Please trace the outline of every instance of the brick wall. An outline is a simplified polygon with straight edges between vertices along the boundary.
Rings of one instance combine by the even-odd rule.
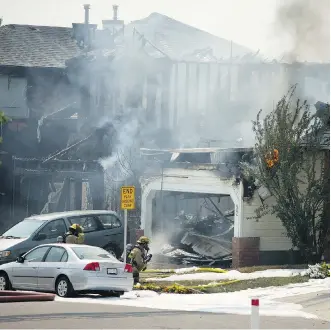
[[[232,267],[235,268],[247,266],[252,266],[260,264],[259,255],[260,237],[232,237]]]

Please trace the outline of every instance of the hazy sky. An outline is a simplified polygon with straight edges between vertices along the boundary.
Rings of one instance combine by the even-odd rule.
[[[259,49],[268,56],[280,56],[283,50],[291,47],[281,35],[283,32],[276,23],[277,12],[282,4],[292,0],[0,0],[0,15],[3,19],[3,24],[25,24],[71,26],[71,22],[82,22],[84,18],[83,3],[90,3],[91,7],[90,15],[91,23],[101,24],[102,19],[110,19],[112,15],[112,4],[119,4],[119,18],[124,19],[126,23],[148,16],[151,12],[158,12],[226,39],[231,39],[254,50]],[[313,2],[317,4],[330,0],[317,0]],[[329,26],[327,26],[328,31],[329,35]]]

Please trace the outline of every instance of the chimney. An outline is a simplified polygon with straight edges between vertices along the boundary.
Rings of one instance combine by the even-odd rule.
[[[85,14],[85,18],[84,25],[85,23],[84,34],[84,43],[86,47],[88,47],[90,46],[89,33],[89,14],[90,6],[89,4],[85,4],[84,6]]]
[[[0,27],[2,25],[3,19],[4,18],[0,17]]]
[[[89,11],[90,7],[89,3],[84,5],[85,14],[85,18],[84,23],[72,23],[72,34],[73,38],[77,41],[78,45],[82,48],[91,49],[93,46],[94,41],[95,31],[97,28],[97,24],[89,24]]]
[[[123,34],[124,32],[124,21],[118,19],[118,10],[119,6],[117,5],[113,5],[113,19],[111,20],[103,20],[102,22],[104,31],[105,30],[109,30],[114,36],[118,31],[123,30]]]
[[[113,20],[116,21],[118,20],[118,5],[113,5]]]

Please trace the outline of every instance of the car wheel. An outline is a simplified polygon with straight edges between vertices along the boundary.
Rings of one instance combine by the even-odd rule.
[[[0,291],[9,290],[11,290],[11,284],[7,274],[5,272],[1,272],[0,275]]]
[[[74,290],[71,283],[67,277],[65,276],[60,276],[56,282],[55,288],[56,294],[60,297],[66,298],[67,297],[72,297],[74,294]]]

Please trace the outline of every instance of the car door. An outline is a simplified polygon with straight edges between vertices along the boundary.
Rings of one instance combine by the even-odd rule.
[[[52,220],[48,222],[36,233],[33,239],[33,240],[38,242],[38,244],[45,244],[56,243],[57,241],[57,237],[62,236],[67,232],[67,228],[64,219],[60,218],[61,219]]]
[[[39,290],[50,291],[54,291],[55,287],[55,280],[59,274],[67,273],[65,271],[67,266],[68,254],[65,248],[57,246],[52,246],[45,257],[43,262],[41,262],[38,269],[37,278],[38,276],[37,289]]]
[[[41,263],[47,252],[51,248],[48,246],[42,246],[34,249],[27,253],[24,257],[24,262],[20,263],[16,262],[13,267],[12,280],[12,284],[15,289],[33,290],[37,288],[37,277],[38,269]]]
[[[124,238],[124,234],[123,227],[121,222],[115,214],[101,214],[103,215],[98,215],[98,218],[101,223],[103,227],[102,238],[100,238],[100,240],[104,240],[103,246],[99,245],[102,247],[105,246],[110,243],[114,244],[118,246],[123,247]]]
[[[78,224],[83,228],[84,232],[84,244],[95,246],[101,246],[100,243],[100,231],[102,231],[102,227],[101,225],[96,219],[93,215],[86,215],[82,216],[68,217],[68,221],[72,224]]]

